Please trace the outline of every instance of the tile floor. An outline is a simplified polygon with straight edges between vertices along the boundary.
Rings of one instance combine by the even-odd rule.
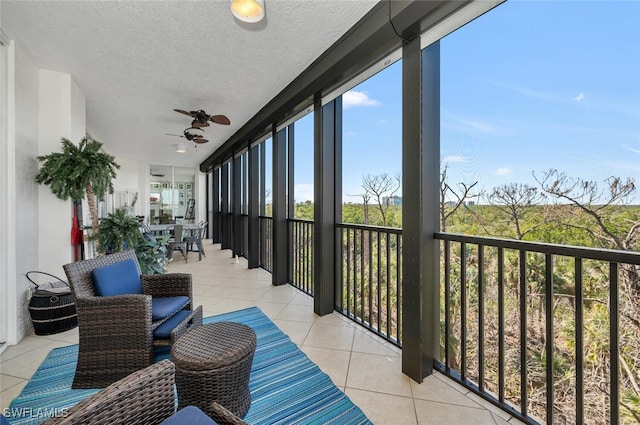
[[[199,262],[195,253],[189,255],[189,263],[185,264],[178,252],[169,266],[169,272],[187,272],[193,275],[195,303],[203,306],[204,315],[208,316],[257,305],[284,332],[356,403],[375,424],[471,424],[494,425],[522,423],[476,396],[439,373],[435,373],[418,384],[401,373],[401,350],[385,342],[337,313],[320,317],[313,314],[313,299],[288,285],[275,287],[271,285],[271,274],[261,269],[247,269],[246,260],[241,259],[236,263],[229,252],[210,242],[205,243],[206,258]],[[12,399],[18,395],[38,366],[51,349],[77,343],[77,329],[50,336],[27,336],[18,345],[7,348],[0,357],[0,409],[7,408]]]

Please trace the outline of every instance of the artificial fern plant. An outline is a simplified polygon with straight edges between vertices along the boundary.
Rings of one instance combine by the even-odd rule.
[[[78,146],[65,138],[61,138],[62,151],[42,156],[38,156],[38,160],[43,164],[35,179],[37,183],[49,185],[54,195],[63,200],[74,199],[87,199],[93,229],[98,229],[99,222],[95,197],[103,198],[106,193],[113,193],[112,181],[116,176],[116,169],[120,168],[114,157],[101,151],[102,144],[88,137],[84,137]]]
[[[97,234],[91,237],[98,240],[97,247],[99,252],[108,254],[121,251],[128,248],[132,249],[141,241],[143,237],[139,227],[139,223],[136,218],[127,214],[125,208],[118,208],[115,212],[100,220]]]
[[[118,252],[127,249],[132,249],[135,251],[142,274],[161,274],[166,271],[167,259],[167,248],[169,235],[159,240],[150,235],[143,235],[140,230],[139,223],[136,217],[127,214],[125,208],[120,208],[106,217],[100,220],[97,234],[91,237],[93,240],[97,240],[97,247],[99,252],[107,254]]]

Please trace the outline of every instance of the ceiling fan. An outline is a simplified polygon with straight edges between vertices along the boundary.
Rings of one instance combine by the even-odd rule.
[[[194,118],[191,124],[192,128],[197,128],[206,127],[210,126],[209,121],[217,124],[226,125],[230,125],[230,120],[224,115],[211,115],[207,114],[204,110],[191,111],[187,111],[179,109],[173,109],[177,112],[183,114],[188,115]]]
[[[184,130],[183,135],[172,134],[166,133],[166,135],[181,137],[194,142],[198,144],[201,144],[209,142],[209,140],[204,138],[203,133],[205,131],[197,127],[191,127]]]

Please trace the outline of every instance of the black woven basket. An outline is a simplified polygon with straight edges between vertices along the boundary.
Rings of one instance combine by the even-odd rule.
[[[31,299],[29,305],[29,310],[36,335],[49,335],[69,330],[77,326],[77,318],[75,302],[75,298],[68,284],[59,278],[48,273],[36,271],[31,271],[26,274],[27,279],[37,288]],[[45,285],[39,285],[30,277],[34,274],[42,274],[56,279],[56,282],[51,282],[47,284],[51,288],[44,288]]]

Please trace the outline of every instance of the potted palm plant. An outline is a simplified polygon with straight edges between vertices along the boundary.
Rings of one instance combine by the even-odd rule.
[[[97,234],[91,237],[97,241],[97,247],[100,253],[108,254],[121,251],[125,249],[133,249],[136,253],[139,265],[143,274],[161,274],[166,271],[167,259],[167,253],[168,235],[163,239],[159,240],[149,235],[143,235],[140,230],[138,219],[134,216],[128,215],[125,208],[120,208],[106,217],[100,220]]]
[[[116,169],[120,168],[114,157],[101,151],[102,143],[85,136],[77,146],[65,138],[61,138],[62,148],[61,152],[55,152],[48,155],[38,156],[38,160],[43,163],[35,179],[37,183],[49,185],[54,195],[63,200],[87,199],[92,223],[92,228],[98,230],[99,223],[96,202],[96,196],[101,199],[107,193],[113,193],[112,181],[116,176]]]

